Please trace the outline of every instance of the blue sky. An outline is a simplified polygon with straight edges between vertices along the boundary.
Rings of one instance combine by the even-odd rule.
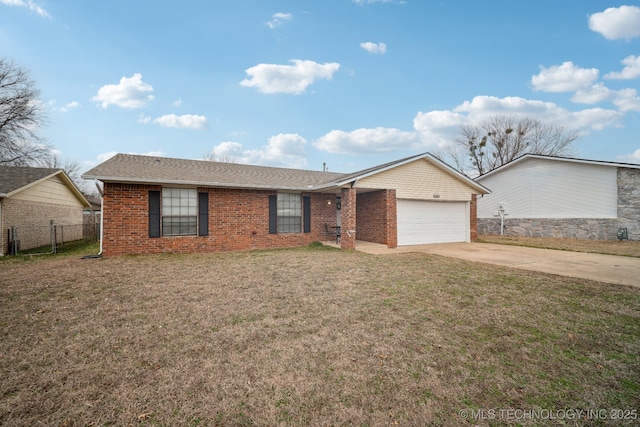
[[[50,123],[41,131],[62,158],[76,159],[85,171],[117,152],[200,159],[207,153],[239,163],[321,170],[325,162],[331,171],[349,172],[426,151],[438,154],[459,135],[460,125],[473,123],[496,114],[522,114],[581,132],[574,146],[578,158],[640,163],[640,4],[590,0],[498,0],[494,1],[460,0],[206,0],[176,2],[163,0],[0,0],[0,55],[29,70],[38,87]]]

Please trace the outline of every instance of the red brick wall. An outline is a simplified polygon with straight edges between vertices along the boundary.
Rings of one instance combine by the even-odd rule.
[[[188,253],[229,251],[255,249],[303,246],[312,242],[332,239],[327,234],[325,224],[336,224],[335,194],[303,194],[311,197],[311,232],[269,234],[268,196],[276,193],[268,191],[207,188],[199,188],[198,192],[209,192],[209,236],[175,236],[155,238],[148,238],[148,194],[149,190],[160,191],[161,186],[143,185],[115,184],[106,183],[104,189],[104,221],[103,252],[104,256],[113,256],[129,254]],[[332,205],[327,204],[327,200],[332,200]]]
[[[343,188],[341,191],[341,201],[342,205],[341,214],[341,232],[340,245],[342,249],[355,249],[356,233],[351,231],[356,231],[356,218],[357,214],[356,209],[356,190],[352,188]]]
[[[397,203],[396,190],[386,190],[387,194],[386,200],[387,228],[387,241],[386,243],[389,248],[395,248],[398,246],[397,241]]]
[[[397,247],[397,215],[395,190],[382,190],[357,194],[357,239],[386,245],[392,248]]]

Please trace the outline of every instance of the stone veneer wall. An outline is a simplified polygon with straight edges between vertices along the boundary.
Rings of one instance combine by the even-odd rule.
[[[618,224],[617,219],[594,219],[572,218],[555,219],[545,218],[505,218],[504,225],[504,234],[513,236],[570,238],[600,240],[609,240],[616,239]],[[489,235],[500,235],[500,218],[480,218],[478,221],[478,231],[480,235],[484,234]]]
[[[627,228],[629,237],[629,240],[640,240],[640,169],[618,168],[618,226]]]
[[[564,218],[560,219],[548,218],[505,218],[504,225],[504,234],[515,236],[542,237],[556,237],[601,240],[613,240],[617,239],[618,228],[622,227],[627,228],[629,240],[640,240],[640,169],[618,168],[617,174],[618,194],[618,218]],[[500,218],[478,218],[478,234],[500,235]]]

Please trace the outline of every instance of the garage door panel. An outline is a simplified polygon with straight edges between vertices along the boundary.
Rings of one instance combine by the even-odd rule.
[[[407,200],[398,200],[397,209],[398,245],[410,245],[434,243],[459,242],[466,242],[468,229],[466,202],[442,202]]]

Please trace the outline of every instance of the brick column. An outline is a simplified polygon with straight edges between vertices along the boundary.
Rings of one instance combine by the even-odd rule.
[[[386,234],[387,232],[386,240],[388,248],[397,248],[397,208],[396,189],[390,189],[386,191]]]
[[[343,188],[341,191],[341,201],[342,205],[341,212],[341,234],[340,243],[341,249],[355,249],[356,233],[355,234],[356,226],[356,190],[352,188]]]

